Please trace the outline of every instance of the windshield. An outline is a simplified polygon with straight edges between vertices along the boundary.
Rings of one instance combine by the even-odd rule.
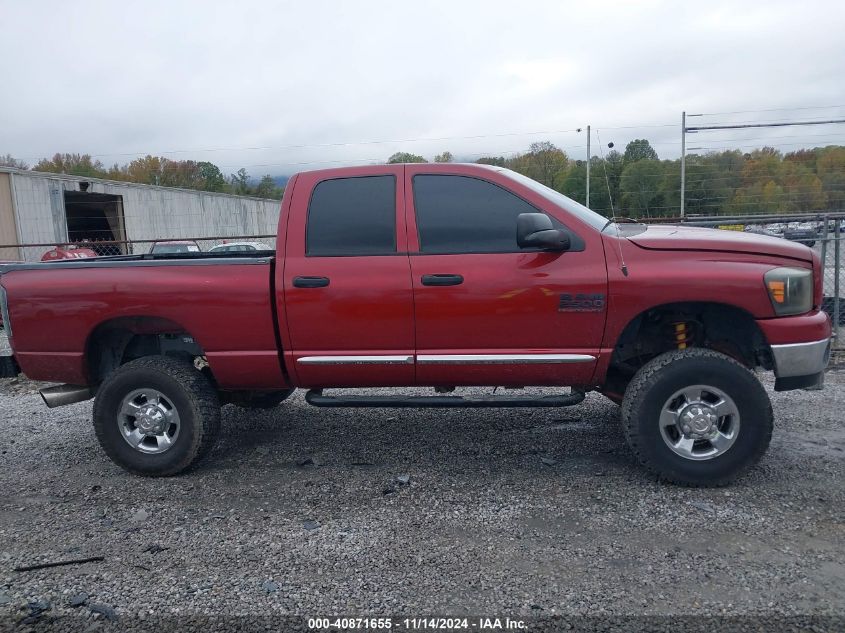
[[[536,181],[516,172],[506,169],[501,170],[507,173],[508,176],[529,188],[557,206],[574,215],[579,219],[599,230],[602,230],[608,222],[607,218],[591,210],[585,206],[558,192]]]

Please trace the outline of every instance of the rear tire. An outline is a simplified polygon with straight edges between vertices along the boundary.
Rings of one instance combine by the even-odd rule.
[[[773,430],[772,408],[766,391],[752,372],[728,356],[708,349],[694,348],[665,353],[652,360],[640,369],[627,387],[622,407],[622,422],[627,441],[638,460],[648,469],[666,481],[687,486],[721,486],[729,484],[756,464],[767,450]]]
[[[189,362],[165,356],[149,356],[132,361],[122,366],[109,375],[98,389],[93,410],[95,432],[103,449],[112,461],[131,473],[146,476],[171,476],[187,470],[212,449],[220,433],[220,406],[217,393],[210,381]]]

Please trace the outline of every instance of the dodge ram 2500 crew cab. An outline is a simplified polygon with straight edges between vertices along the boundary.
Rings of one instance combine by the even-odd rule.
[[[185,470],[210,450],[219,432],[221,403],[266,407],[278,405],[295,388],[308,388],[307,401],[315,406],[401,407],[563,406],[577,403],[592,389],[621,404],[622,428],[638,460],[665,479],[688,485],[726,484],[760,459],[769,444],[774,422],[769,399],[753,370],[773,370],[778,391],[820,385],[829,354],[831,326],[821,307],[820,259],[807,247],[778,238],[697,228],[613,223],[559,193],[506,169],[476,165],[408,165],[347,168],[301,173],[290,179],[283,198],[275,251],[118,256],[75,261],[4,266],[0,280],[4,318],[16,364],[32,379],[67,383],[41,392],[49,407],[94,397],[93,416],[97,438],[111,459],[134,474],[171,475]],[[448,394],[455,386],[570,387],[568,392],[541,397],[511,395],[464,398]],[[332,396],[329,388],[435,387],[431,396]]]

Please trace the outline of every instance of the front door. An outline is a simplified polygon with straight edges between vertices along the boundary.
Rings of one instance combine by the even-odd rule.
[[[489,180],[462,173],[459,165],[451,173],[419,166],[406,167],[406,205],[409,221],[409,248],[414,292],[417,351],[417,382],[421,385],[587,385],[594,372],[604,329],[607,281],[603,247],[598,230],[584,225],[498,171],[490,170]],[[516,242],[516,219],[520,213],[546,212],[557,226],[567,228],[572,236],[572,249],[563,253],[518,249]]]
[[[291,202],[292,214],[288,222],[283,278],[284,294],[282,328],[286,322],[289,345],[285,346],[286,364],[296,372],[298,384],[303,387],[342,386],[398,386],[414,384],[413,303],[405,227],[403,167],[382,166],[364,170],[362,176],[333,178],[324,172],[307,173],[297,176]]]

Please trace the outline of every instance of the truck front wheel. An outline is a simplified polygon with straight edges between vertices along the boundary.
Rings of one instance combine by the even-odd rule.
[[[639,370],[626,389],[622,407],[622,421],[627,440],[636,457],[647,468],[667,481],[687,486],[718,486],[730,483],[757,463],[769,447],[773,426],[772,407],[764,388],[751,371],[726,355],[708,349],[694,348],[665,353],[652,360]]]
[[[220,406],[217,393],[210,381],[189,362],[166,356],[150,356],[131,361],[110,374],[98,389],[93,410],[95,432],[102,447],[110,459],[130,473],[147,476],[167,476],[177,474],[187,469],[211,450],[219,434],[220,426]]]

